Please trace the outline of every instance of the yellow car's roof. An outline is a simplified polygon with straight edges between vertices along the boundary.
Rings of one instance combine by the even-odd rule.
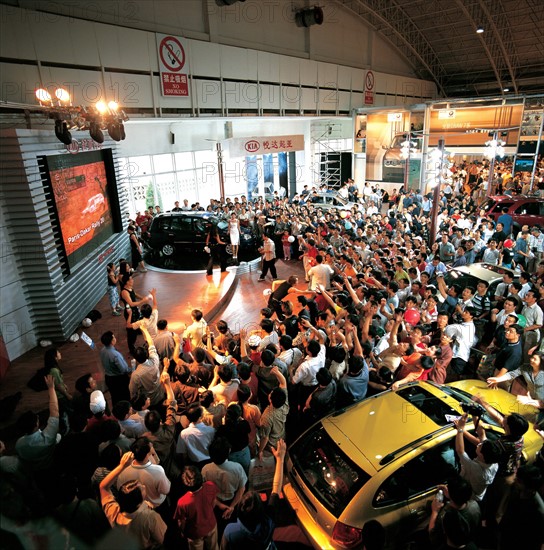
[[[412,444],[420,440],[420,444],[454,427],[444,420],[440,425],[396,392],[388,391],[362,401],[344,412],[326,418],[321,422],[331,438],[361,467],[370,474],[381,469],[395,457],[403,454],[412,448]],[[514,412],[519,412],[531,422],[536,417],[534,408],[523,406],[517,403],[515,396],[502,390],[489,390],[485,382],[476,380],[465,380],[450,385],[472,395],[480,394],[495,408],[505,415]],[[459,401],[450,395],[440,387],[426,382],[409,384],[419,386],[445,403],[455,416],[463,413]]]
[[[368,461],[376,471],[384,467],[380,462],[385,456],[396,451],[417,440],[433,433],[442,427],[412,406],[403,398],[395,392],[388,391],[364,400],[346,411],[336,416],[329,416],[323,422],[324,427],[332,438],[342,447],[353,445],[361,454],[358,461],[356,456],[350,455],[360,466],[365,467],[364,462]],[[425,388],[435,395],[443,396],[444,394],[429,384],[425,384]]]

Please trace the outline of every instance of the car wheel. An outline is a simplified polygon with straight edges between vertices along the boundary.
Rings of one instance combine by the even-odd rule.
[[[233,253],[232,245],[231,244],[227,244],[225,249],[227,254],[232,255]]]
[[[170,244],[165,244],[162,248],[161,250],[164,256],[172,256],[174,252],[174,247]]]

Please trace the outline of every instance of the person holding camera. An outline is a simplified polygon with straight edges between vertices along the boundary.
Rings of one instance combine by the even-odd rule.
[[[477,412],[473,410],[472,415],[478,425],[477,430],[478,438],[466,431],[466,426],[469,410],[458,419],[454,420],[454,424],[457,429],[455,444],[455,450],[461,465],[461,476],[469,482],[473,491],[473,498],[480,503],[483,499],[488,487],[493,481],[498,470],[498,461],[500,452],[495,443],[486,438],[485,431],[479,424],[479,419],[478,414],[482,415],[483,410]],[[476,457],[472,460],[465,450],[465,438],[476,447]]]
[[[468,306],[461,314],[462,323],[448,325],[445,330],[445,334],[453,339],[453,357],[450,366],[451,372],[449,378],[463,375],[467,370],[471,347],[475,344],[475,326],[473,320],[475,312],[474,307]]]
[[[474,396],[473,401],[481,405],[489,416],[503,427],[505,434],[496,440],[499,451],[497,474],[492,484],[488,489],[486,499],[485,514],[488,526],[492,527],[498,524],[502,516],[515,479],[516,472],[520,464],[524,442],[523,436],[529,428],[529,423],[520,413],[513,413],[505,416],[493,408],[482,396]],[[482,428],[484,436],[486,431]]]
[[[439,273],[446,274],[447,269],[445,264],[441,261],[439,255],[434,255],[430,263],[426,264],[425,271],[429,276],[429,281],[435,281]]]

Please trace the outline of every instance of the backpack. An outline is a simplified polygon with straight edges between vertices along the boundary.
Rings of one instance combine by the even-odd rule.
[[[286,362],[289,374],[289,378],[292,378],[297,369],[304,359],[304,355],[300,349],[296,347],[291,348],[292,352],[291,359],[289,363]]]
[[[95,310],[91,310],[87,315],[86,318],[88,318],[94,323],[98,320],[102,318],[102,314],[97,310],[93,309]]]
[[[27,387],[37,392],[43,391],[47,390],[47,385],[44,378],[50,373],[50,369],[46,367],[42,367],[36,371],[36,372],[27,383]]]

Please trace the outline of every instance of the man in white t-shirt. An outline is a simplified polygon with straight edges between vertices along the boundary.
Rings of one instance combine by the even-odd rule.
[[[334,273],[334,269],[330,265],[323,262],[323,257],[320,253],[315,257],[316,265],[308,270],[308,276],[310,280],[309,289],[312,290],[316,290],[321,285],[325,287],[325,289],[330,289],[330,278]]]

